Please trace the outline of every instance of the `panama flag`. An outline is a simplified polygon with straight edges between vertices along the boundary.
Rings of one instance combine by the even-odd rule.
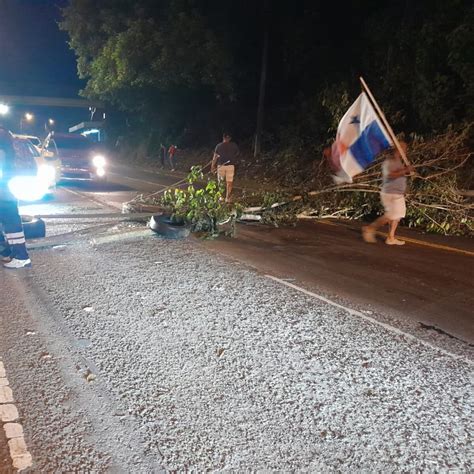
[[[378,154],[393,145],[389,136],[374,109],[365,92],[363,92],[345,114],[338,125],[337,136],[331,150],[331,167],[334,172],[334,181],[339,184],[344,182],[351,183],[353,177],[362,172],[373,163]]]

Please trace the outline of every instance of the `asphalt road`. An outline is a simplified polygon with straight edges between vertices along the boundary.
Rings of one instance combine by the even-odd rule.
[[[25,214],[88,214],[87,219],[48,219],[48,235],[84,231],[76,241],[32,251],[34,269],[23,272],[1,272],[0,355],[34,464],[29,472],[157,472],[163,470],[269,470],[326,472],[445,471],[471,472],[473,468],[472,341],[472,257],[456,251],[415,244],[396,249],[362,243],[356,230],[340,225],[305,223],[292,230],[242,226],[236,240],[172,242],[155,238],[140,225],[109,223],[93,215],[121,209],[121,203],[141,191],[150,191],[178,180],[136,170],[124,178],[122,169],[111,184],[99,187],[86,183],[72,183],[58,190],[55,200],[23,208]],[[430,243],[472,252],[470,241],[434,239]],[[5,440],[0,434],[0,472],[12,472]]]
[[[358,224],[350,226],[334,222],[302,222],[295,228],[276,229],[259,225],[243,225],[239,227],[237,238],[206,242],[206,246],[245,263],[261,271],[292,279],[310,289],[322,292],[328,296],[364,306],[398,319],[409,321],[425,331],[443,331],[470,344],[474,344],[474,239],[469,239],[424,235],[405,229],[400,230],[401,234],[419,242],[395,248],[384,245],[381,237],[378,245],[370,245],[362,241]],[[122,167],[116,170],[112,178],[117,183],[145,192],[155,191],[178,181],[180,177],[167,174],[158,175],[150,172]],[[126,193],[118,198],[129,197]]]
[[[381,238],[377,245],[367,244],[361,240],[359,226],[344,226],[339,223],[317,222],[302,222],[294,229],[278,229],[249,226],[240,228],[236,242],[225,238],[205,245],[247,263],[260,271],[292,279],[306,288],[320,292],[332,298],[370,309],[413,324],[426,331],[441,331],[469,343],[474,344],[474,286],[473,257],[453,250],[442,250],[428,245],[439,245],[427,237],[408,232],[403,233],[426,244],[407,243],[404,247],[387,247]],[[447,239],[443,245],[453,245]]]

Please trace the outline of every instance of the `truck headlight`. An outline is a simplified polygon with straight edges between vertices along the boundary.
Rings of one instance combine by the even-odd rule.
[[[43,182],[49,185],[50,184],[55,182],[56,172],[55,168],[53,166],[49,165],[41,165],[38,169],[38,178]]]
[[[102,168],[105,166],[106,162],[105,157],[101,155],[97,155],[93,157],[93,165],[98,168]]]

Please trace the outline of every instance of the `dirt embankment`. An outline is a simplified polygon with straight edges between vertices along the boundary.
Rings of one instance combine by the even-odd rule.
[[[236,165],[236,185],[249,193],[264,191],[268,192],[283,191],[290,193],[315,184],[314,177],[320,173],[319,169],[324,168],[330,184],[329,173],[321,157],[317,156],[310,160],[303,160],[291,153],[268,153],[256,158],[249,147],[242,146]],[[123,150],[116,154],[117,161],[130,165],[134,164],[148,170],[157,171],[171,171],[170,163],[167,159],[163,167],[159,154],[147,154],[141,146],[133,149]],[[178,149],[175,157],[174,166],[176,174],[186,174],[192,166],[207,166],[205,171],[209,171],[213,152],[212,148],[186,149]]]

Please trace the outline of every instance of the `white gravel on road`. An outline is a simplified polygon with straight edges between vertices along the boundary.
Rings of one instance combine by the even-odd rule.
[[[123,436],[122,432],[95,433],[89,469],[95,472],[116,468],[128,472],[147,472],[163,467],[168,470],[269,470],[326,472],[473,471],[473,438],[472,368],[449,357],[282,286],[245,267],[208,252],[192,241],[172,241],[150,238],[91,247],[86,245],[32,252],[34,267],[26,282],[30,307],[43,304],[42,316],[37,320],[38,337],[46,340],[55,326],[58,341],[52,360],[81,360],[90,370],[81,377],[91,397],[77,401],[84,428],[69,425],[71,436],[63,436],[56,449],[63,453],[79,428],[93,432],[95,416],[106,411],[120,415],[122,430],[133,429],[136,443],[128,442],[137,455],[131,460],[116,452],[111,438]],[[47,429],[46,422],[35,418],[45,404],[44,393],[30,390],[26,386],[13,386],[15,392],[33,397],[17,403],[27,414],[24,423],[26,437],[38,424]],[[47,448],[38,438],[30,439],[33,458],[40,458]],[[45,471],[57,469],[57,455],[40,463]],[[82,454],[80,445],[70,456],[71,467]],[[42,374],[32,370],[30,377],[41,379]],[[102,456],[95,465],[93,456]]]

